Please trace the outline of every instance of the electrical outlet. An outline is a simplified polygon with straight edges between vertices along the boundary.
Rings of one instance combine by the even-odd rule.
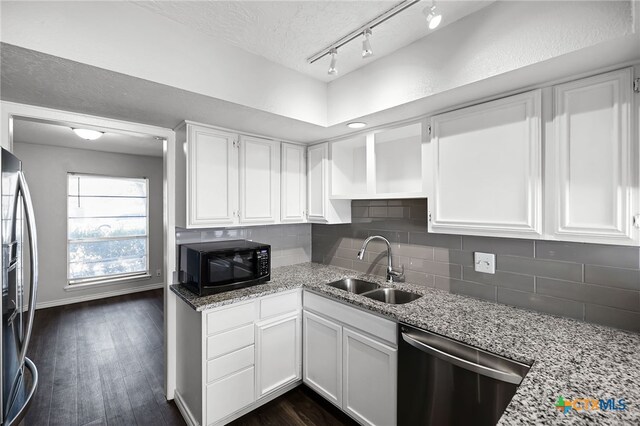
[[[474,252],[474,261],[475,271],[483,273],[495,274],[495,254],[486,253],[478,252]]]
[[[162,271],[161,269],[157,269],[156,272],[156,276],[159,277],[162,275]]]

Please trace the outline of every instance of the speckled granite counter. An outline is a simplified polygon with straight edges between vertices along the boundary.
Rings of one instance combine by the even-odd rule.
[[[379,277],[367,276],[346,269],[311,263],[273,269],[270,283],[245,289],[204,297],[198,297],[180,285],[171,286],[172,290],[185,302],[198,311],[299,287],[312,290],[377,313],[463,342],[507,357],[533,365],[501,419],[499,425],[552,424],[640,425],[640,335],[633,333],[474,299],[408,283],[393,285],[424,295],[419,300],[403,305],[390,305],[330,287],[324,284],[346,277],[359,277],[386,285]],[[627,406],[626,411],[572,411],[563,415],[553,405],[560,395],[566,400],[582,398],[624,399]]]

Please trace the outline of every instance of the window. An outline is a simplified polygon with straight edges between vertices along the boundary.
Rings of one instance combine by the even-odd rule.
[[[148,238],[148,178],[128,178],[68,173],[68,223],[67,227],[68,249],[68,285],[114,281],[149,275],[148,256],[149,243]]]

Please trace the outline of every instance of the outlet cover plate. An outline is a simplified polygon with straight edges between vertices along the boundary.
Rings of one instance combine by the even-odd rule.
[[[495,254],[478,252],[474,252],[474,261],[475,271],[483,273],[491,274],[495,274]]]

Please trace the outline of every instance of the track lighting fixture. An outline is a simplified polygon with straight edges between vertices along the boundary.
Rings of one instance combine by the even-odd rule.
[[[425,14],[429,29],[433,30],[438,27],[442,19],[442,15],[437,12],[436,9],[435,1],[433,1],[431,6],[424,9],[423,12]]]
[[[371,36],[372,32],[370,28],[366,28],[363,32],[364,39],[362,43],[362,56],[363,58],[367,58],[373,55],[373,50],[372,50],[369,38]]]
[[[373,51],[369,39],[374,28],[395,16],[401,12],[414,5],[418,4],[421,0],[403,0],[395,5],[351,32],[338,39],[313,55],[307,58],[307,62],[312,64],[326,56],[331,55],[331,64],[328,71],[329,75],[337,75],[336,60],[337,50],[346,44],[362,36],[364,37],[362,44],[362,57],[366,58],[373,55]]]
[[[331,58],[330,65],[328,70],[328,74],[331,75],[337,75],[338,71],[336,66],[337,62],[337,50],[336,48],[332,48],[330,52]]]

